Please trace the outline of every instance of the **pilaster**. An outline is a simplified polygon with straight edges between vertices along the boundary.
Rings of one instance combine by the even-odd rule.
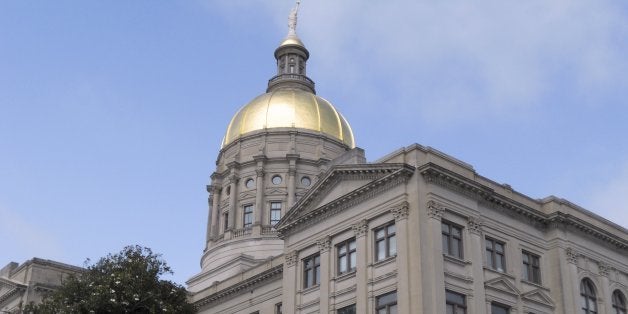
[[[330,254],[331,248],[331,238],[327,236],[323,238],[318,240],[317,243],[320,253],[321,262],[320,266],[320,270],[319,301],[319,313],[328,313],[329,310],[330,280],[332,276],[332,254]]]
[[[427,267],[424,268],[432,271],[423,275],[424,281],[424,286],[429,287],[433,287],[433,289],[425,289],[425,296],[424,310],[425,312],[444,313],[445,309],[445,300],[443,291],[445,291],[444,278],[444,269],[442,245],[441,234],[441,220],[444,213],[445,209],[442,205],[434,201],[427,202],[427,213],[429,218],[427,223],[428,227],[428,239],[426,239],[428,252],[422,259]]]
[[[397,254],[396,261],[398,269],[397,287],[398,305],[399,313],[410,313],[410,276],[405,274],[410,274],[409,259],[409,245],[408,228],[409,202],[404,202],[391,209],[391,213],[395,219],[397,248]]]
[[[291,251],[284,255],[285,263],[284,261],[283,282],[282,284],[283,288],[282,305],[282,309],[284,313],[296,313],[296,293],[298,289],[297,285],[298,257],[298,251]]]
[[[469,239],[468,244],[465,249],[464,243],[463,245],[464,253],[466,253],[471,262],[471,275],[473,279],[473,288],[474,294],[471,306],[474,310],[474,313],[483,313],[486,306],[486,301],[484,281],[483,259],[484,247],[483,249],[482,222],[477,218],[473,217],[469,217],[467,222],[468,238]]]
[[[368,281],[367,273],[368,257],[367,253],[368,247],[367,239],[368,227],[368,223],[365,219],[351,226],[356,238],[356,255],[357,253],[356,262],[356,313],[368,313]]]

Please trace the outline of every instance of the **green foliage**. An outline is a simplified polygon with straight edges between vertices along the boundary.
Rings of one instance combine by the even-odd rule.
[[[138,246],[127,246],[120,252],[100,259],[97,263],[87,266],[86,272],[80,275],[68,277],[60,288],[47,296],[41,304],[36,306],[29,305],[24,311],[27,313],[43,314],[54,313],[191,313],[195,312],[191,304],[187,303],[187,293],[183,287],[170,281],[159,279],[161,275],[172,274],[171,270],[158,254],[154,254],[150,249]]]

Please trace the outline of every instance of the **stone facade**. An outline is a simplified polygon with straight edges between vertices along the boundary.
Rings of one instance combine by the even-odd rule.
[[[452,313],[507,313],[566,314],[581,313],[585,307],[603,314],[625,313],[625,304],[628,293],[628,230],[556,196],[535,200],[480,175],[471,166],[437,150],[416,144],[398,150],[375,162],[366,163],[363,151],[322,132],[294,127],[261,129],[243,134],[221,149],[211,186],[207,247],[203,255],[201,273],[190,280],[191,300],[201,313]],[[272,202],[281,202],[281,220],[276,224],[270,224]],[[273,82],[269,89],[300,88],[313,93],[314,89]],[[291,52],[305,49],[297,37],[283,41],[293,43]],[[253,208],[254,224],[245,226],[248,204]],[[300,54],[303,65],[309,54]],[[309,185],[298,185],[305,176]],[[273,183],[274,176],[283,179]]]
[[[82,268],[54,261],[37,258],[34,258],[19,265],[14,262],[8,264],[0,270],[0,313],[21,313],[21,309],[25,306],[31,303],[40,303],[43,297],[49,292],[61,285],[62,280],[71,274],[76,274],[82,272]]]

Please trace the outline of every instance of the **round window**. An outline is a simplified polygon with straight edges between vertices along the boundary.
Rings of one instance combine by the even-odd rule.
[[[253,183],[255,183],[253,179],[251,178],[250,178],[245,181],[245,186],[250,189],[252,189],[253,188],[255,184]]]
[[[276,175],[272,177],[272,180],[271,178],[273,184],[276,185],[280,184],[282,181],[282,177],[278,175]]]
[[[311,179],[309,177],[305,176],[301,178],[301,184],[304,186],[310,186],[311,184]]]

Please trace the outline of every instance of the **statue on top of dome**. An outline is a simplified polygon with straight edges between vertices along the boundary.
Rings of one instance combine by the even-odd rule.
[[[300,0],[296,0],[296,6],[291,10],[288,21],[289,32],[288,33],[289,36],[296,36],[297,17],[298,9],[300,4]]]

